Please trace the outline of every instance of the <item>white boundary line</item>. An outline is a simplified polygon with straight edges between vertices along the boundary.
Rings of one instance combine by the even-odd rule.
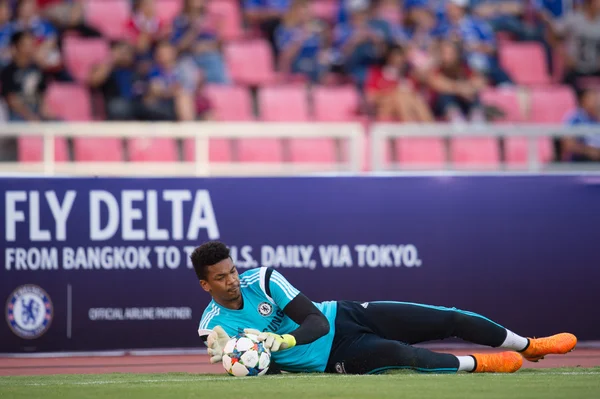
[[[222,376],[190,376],[190,378],[157,378],[138,380],[118,379],[64,382],[57,381],[39,382],[19,382],[18,386],[86,386],[120,384],[167,383],[182,382],[197,382],[220,381],[224,382],[233,381],[253,381],[253,378],[231,378],[224,375]],[[413,373],[408,373],[400,375],[396,374],[386,375],[348,375],[326,374],[290,374],[267,376],[261,378],[276,379],[303,379],[326,378],[393,378],[396,376],[403,378],[417,378],[425,376],[427,378],[448,376],[453,374],[435,374]],[[577,372],[546,372],[503,374],[502,373],[494,374],[490,373],[489,376],[513,378],[531,374],[532,376],[549,375],[596,375],[600,376],[600,372],[583,371]],[[471,376],[470,373],[457,373],[451,378]],[[4,385],[1,382],[4,378],[0,378],[0,385]],[[10,377],[4,381],[12,379]],[[32,379],[36,376],[30,376]]]

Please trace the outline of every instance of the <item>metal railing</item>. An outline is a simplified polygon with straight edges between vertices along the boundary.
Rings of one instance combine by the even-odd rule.
[[[521,170],[534,173],[562,170],[600,170],[597,164],[546,163],[540,159],[539,137],[578,137],[592,134],[600,135],[600,127],[588,126],[573,127],[554,124],[464,124],[460,125],[444,124],[373,123],[368,136],[360,123],[278,122],[189,122],[181,123],[163,122],[159,123],[139,122],[91,122],[87,123],[10,123],[0,125],[0,137],[43,137],[43,156],[41,162],[0,162],[0,174],[82,175],[115,176],[209,176],[230,175],[243,176],[266,175],[296,175],[316,173],[344,173],[357,174],[364,170],[364,161],[367,149],[365,136],[370,146],[370,168],[371,172],[426,171],[472,171],[481,170],[508,171]],[[448,153],[444,164],[424,165],[404,162],[401,158],[397,163],[386,161],[386,150],[391,138],[420,138],[435,137],[440,138],[495,137],[501,147],[507,138],[518,137],[528,139],[527,162],[518,164],[508,162],[492,165],[454,164]],[[155,162],[57,162],[54,157],[55,137],[171,138],[194,139],[195,161]],[[329,138],[348,142],[347,146],[341,145],[347,156],[333,163],[279,162],[209,162],[210,139],[258,139],[263,138],[300,139]]]
[[[370,138],[371,150],[371,170],[376,172],[385,171],[406,171],[439,169],[452,171],[461,170],[520,170],[537,173],[547,171],[568,170],[600,170],[599,165],[591,164],[587,165],[566,163],[544,162],[540,159],[540,144],[539,139],[543,137],[580,137],[588,135],[600,135],[600,126],[568,126],[556,124],[440,124],[408,124],[376,123],[371,126]],[[444,138],[480,138],[491,137],[499,139],[498,144],[503,146],[507,138],[522,138],[527,140],[527,162],[523,164],[511,162],[501,161],[499,166],[495,167],[491,164],[472,164],[466,165],[452,162],[451,156],[447,153],[445,163],[441,169],[439,164],[390,163],[385,161],[386,147],[393,138],[429,138],[431,137]]]
[[[159,123],[137,122],[92,122],[90,123],[10,123],[0,125],[0,137],[18,136],[43,137],[43,156],[41,162],[0,162],[0,173],[36,173],[48,175],[181,176],[241,175],[293,175],[316,172],[358,172],[362,169],[364,150],[364,136],[361,125],[356,123],[305,123],[299,122],[289,123],[267,122],[186,122],[182,123],[164,122]],[[193,139],[196,157],[193,162],[180,161],[172,162],[57,162],[55,158],[54,137],[81,137],[154,138]],[[265,138],[294,139],[329,138],[348,141],[347,159],[332,163],[299,163],[285,162],[279,163],[239,162],[217,163],[209,161],[209,139],[263,139]]]

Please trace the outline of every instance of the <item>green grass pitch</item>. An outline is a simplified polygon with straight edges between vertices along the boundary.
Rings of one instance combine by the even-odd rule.
[[[273,398],[284,399],[307,398],[311,399],[330,398],[417,398],[421,399],[452,398],[462,399],[479,398],[489,399],[500,398],[559,398],[600,399],[600,368],[562,368],[554,369],[522,370],[514,374],[471,374],[461,373],[457,375],[427,374],[408,372],[393,372],[381,375],[370,375],[366,376],[293,374],[252,378],[236,378],[223,375],[197,375],[180,373],[160,374],[121,374],[0,377],[0,397],[15,399],[23,398],[66,399],[109,398],[143,399],[154,398],[176,399],[195,398],[239,399],[254,398],[260,399]]]

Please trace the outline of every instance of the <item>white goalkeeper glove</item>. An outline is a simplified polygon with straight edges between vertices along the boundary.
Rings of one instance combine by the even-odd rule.
[[[221,361],[225,345],[226,345],[230,338],[221,326],[215,326],[212,331],[207,337],[208,353],[210,357],[210,363],[217,363]]]
[[[276,352],[280,350],[288,349],[294,347],[296,343],[295,337],[289,334],[285,334],[281,335],[269,332],[261,332],[255,329],[246,329],[243,331],[247,334],[252,334],[257,336],[257,340],[264,343],[263,344],[264,347],[272,352]]]

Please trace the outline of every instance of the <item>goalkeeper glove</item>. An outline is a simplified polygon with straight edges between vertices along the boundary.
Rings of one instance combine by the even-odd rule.
[[[257,336],[258,341],[263,342],[263,346],[272,352],[276,352],[280,350],[288,349],[294,347],[296,343],[295,337],[289,334],[285,334],[281,335],[269,332],[261,332],[255,329],[246,329],[243,331],[247,334],[252,334]]]
[[[221,326],[215,326],[212,331],[207,337],[208,353],[210,357],[210,363],[217,363],[221,361],[225,345],[226,345],[230,338]]]

